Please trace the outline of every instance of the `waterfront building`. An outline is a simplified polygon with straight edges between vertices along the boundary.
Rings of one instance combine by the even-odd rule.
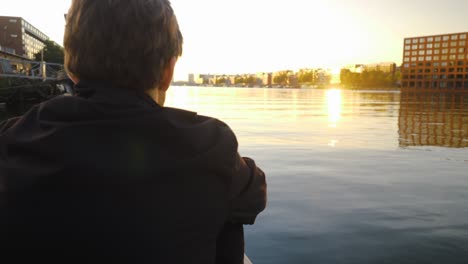
[[[300,87],[298,78],[296,74],[292,74],[288,76],[288,79],[289,87],[294,88],[298,88]]]
[[[31,66],[30,61],[23,58],[23,57],[19,56],[7,49],[2,49],[4,48],[0,46],[0,75],[3,74],[23,74],[27,73],[31,70]]]
[[[200,85],[212,85],[216,83],[217,78],[220,78],[220,76],[208,74],[198,74],[190,73],[188,76],[188,84],[191,85],[199,86]]]
[[[395,63],[391,62],[381,62],[383,63],[368,64],[364,65],[364,71],[380,71],[386,73],[390,73],[394,74],[396,71],[397,67]]]
[[[6,51],[9,53],[18,55],[29,59],[33,59],[35,54],[41,51],[45,47],[45,43],[49,38],[49,37],[21,17],[16,17],[0,16],[0,46],[2,46],[2,51]]]
[[[403,61],[402,72],[402,88],[411,90],[426,89],[455,90],[468,90],[468,41],[467,43],[468,32],[457,33],[405,38],[404,41]]]
[[[231,86],[235,84],[236,76],[237,75],[228,75],[227,79],[228,77],[229,86]]]
[[[211,74],[200,74],[198,80],[199,82],[201,79],[201,84],[208,85],[212,85],[216,84],[216,76]]]
[[[189,73],[188,79],[188,83],[192,85],[196,84],[195,79],[195,74],[191,73],[190,75]]]
[[[17,55],[9,49],[3,48],[1,45],[0,47],[0,59],[5,59],[19,61],[29,61],[29,60],[24,58],[21,56]]]
[[[4,54],[13,55],[13,56],[17,54],[16,53],[15,49],[3,46],[0,45],[0,52]]]
[[[256,74],[257,82],[258,86],[263,87],[271,87],[273,83],[273,73],[272,73],[261,72]]]
[[[330,70],[324,69],[317,69],[316,72],[316,84],[320,86],[324,86],[329,85],[332,79],[332,75]]]

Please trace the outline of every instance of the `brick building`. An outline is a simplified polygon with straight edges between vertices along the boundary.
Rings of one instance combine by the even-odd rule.
[[[20,17],[14,17],[0,16],[0,45],[4,51],[8,50],[9,53],[12,53],[26,58],[33,59],[35,54],[41,51],[45,47],[45,42],[50,38],[22,18]]]
[[[417,37],[407,38],[404,39],[404,48],[402,72],[402,88],[411,90],[428,89],[451,90],[457,90],[468,91],[468,44],[467,40],[468,32],[463,33],[457,33]]]

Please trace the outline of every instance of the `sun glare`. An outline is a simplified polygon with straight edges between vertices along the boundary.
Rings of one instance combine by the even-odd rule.
[[[166,105],[172,107],[187,109],[190,107],[190,102],[191,96],[193,101],[193,96],[194,95],[190,94],[190,90],[178,87],[172,87],[168,92],[166,100]]]
[[[342,106],[342,94],[341,90],[335,89],[331,89],[326,92],[327,105],[328,109],[328,116],[329,126],[332,127],[337,127],[337,123],[341,120]]]

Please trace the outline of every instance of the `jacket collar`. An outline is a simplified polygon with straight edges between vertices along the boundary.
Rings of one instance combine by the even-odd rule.
[[[134,90],[130,88],[126,88],[115,86],[108,82],[96,81],[81,81],[74,86],[74,91],[76,96],[90,100],[96,102],[103,103],[120,105],[125,104],[125,105],[129,104],[134,105],[134,104],[143,105],[149,107],[160,107],[149,95],[141,91]]]

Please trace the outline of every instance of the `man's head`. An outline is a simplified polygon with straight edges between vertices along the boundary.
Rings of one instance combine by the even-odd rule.
[[[157,88],[164,91],[168,88],[171,81],[176,58],[181,55],[183,39],[175,16],[169,0],[74,0],[68,13],[64,40],[65,52],[65,66],[67,71],[74,79],[109,82],[116,86],[148,92]]]

